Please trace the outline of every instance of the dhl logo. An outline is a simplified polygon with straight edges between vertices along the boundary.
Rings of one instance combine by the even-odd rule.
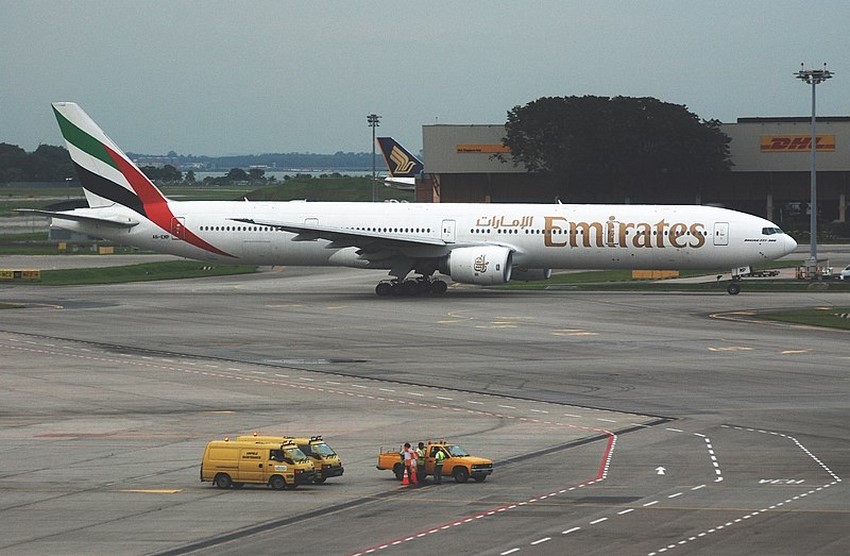
[[[811,152],[811,135],[763,135],[760,139],[760,152]],[[820,152],[834,152],[836,143],[835,140],[835,135],[818,135],[816,139],[816,149]]]
[[[405,174],[409,173],[415,164],[408,156],[395,146],[393,146],[390,155],[390,159],[395,165],[395,174]]]

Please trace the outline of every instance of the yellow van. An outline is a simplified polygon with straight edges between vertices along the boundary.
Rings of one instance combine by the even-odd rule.
[[[295,488],[299,485],[313,482],[316,474],[312,463],[294,443],[271,442],[267,443],[256,442],[232,441],[226,439],[221,441],[212,441],[207,444],[201,464],[200,476],[201,482],[211,482],[219,488],[239,488],[246,484],[265,484],[274,489]]]
[[[324,483],[327,478],[341,476],[345,472],[340,458],[330,446],[319,435],[301,438],[291,437],[262,436],[255,433],[254,435],[237,437],[237,441],[271,442],[279,443],[286,442],[293,442],[313,463],[316,473],[314,483],[319,484]]]

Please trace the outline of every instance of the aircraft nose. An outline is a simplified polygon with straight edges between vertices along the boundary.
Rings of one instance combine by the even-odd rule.
[[[796,248],[798,244],[790,235],[784,233],[784,254],[788,254],[793,252]]]

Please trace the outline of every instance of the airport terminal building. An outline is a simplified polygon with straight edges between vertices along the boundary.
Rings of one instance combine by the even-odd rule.
[[[777,222],[807,214],[810,194],[811,141],[811,119],[806,117],[740,118],[736,123],[722,124],[721,128],[730,138],[731,171],[702,188],[697,198],[680,198],[681,194],[672,190],[662,198],[630,199],[609,199],[613,203],[685,203],[716,204],[762,216]],[[528,173],[522,166],[515,167],[508,151],[501,143],[506,131],[502,124],[470,125],[435,124],[423,126],[423,150],[425,154],[425,169],[421,180],[417,180],[417,202],[555,202],[558,195],[556,186],[544,175]],[[850,168],[850,117],[819,117],[817,121],[817,185],[820,220],[827,222],[846,222]],[[500,155],[506,162],[499,161],[496,155]],[[560,198],[561,203],[571,199]]]

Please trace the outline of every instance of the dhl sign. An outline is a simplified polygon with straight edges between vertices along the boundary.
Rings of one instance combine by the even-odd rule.
[[[482,153],[489,154],[510,153],[509,147],[499,144],[456,144],[456,153]]]
[[[760,151],[764,153],[787,152],[811,152],[811,135],[762,135],[760,138]],[[816,148],[818,152],[834,152],[836,144],[835,135],[817,135],[816,142]]]

